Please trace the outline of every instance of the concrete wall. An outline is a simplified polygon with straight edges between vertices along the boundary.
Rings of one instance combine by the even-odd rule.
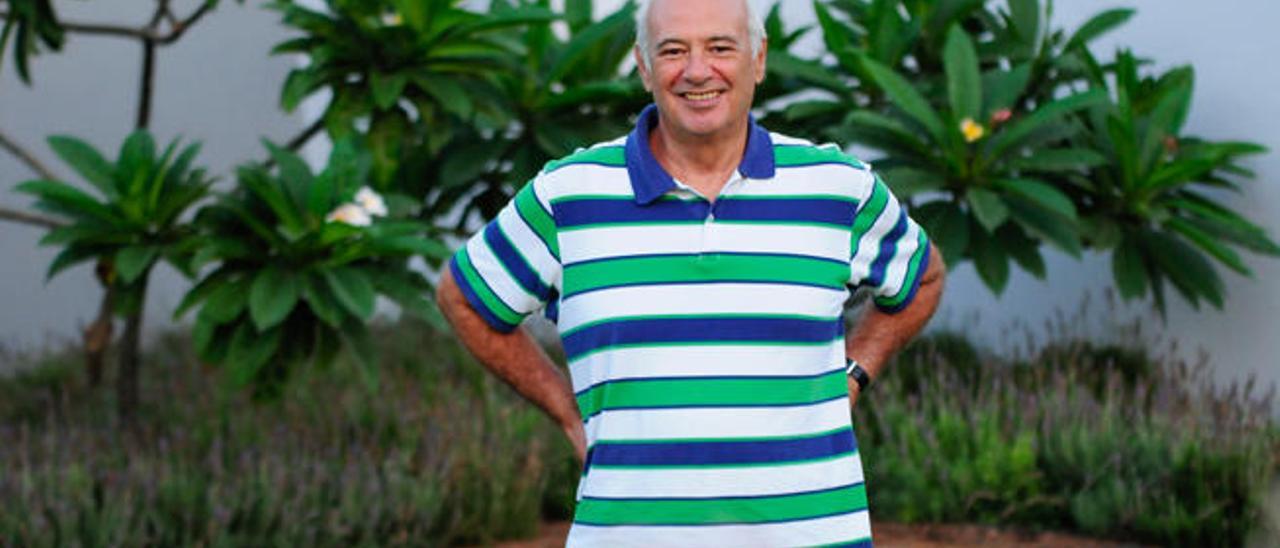
[[[1276,357],[1280,344],[1271,320],[1280,314],[1280,260],[1248,257],[1257,278],[1246,279],[1224,272],[1229,291],[1227,309],[1194,311],[1175,299],[1165,326],[1143,305],[1109,307],[1103,303],[1112,285],[1107,258],[1094,255],[1080,261],[1051,254],[1049,279],[1043,282],[1016,273],[1003,297],[992,297],[968,266],[955,271],[935,327],[961,328],[1003,349],[1020,345],[1028,332],[1044,336],[1044,325],[1060,315],[1075,316],[1087,300],[1091,303],[1068,328],[1113,339],[1132,335],[1116,327],[1137,322],[1160,349],[1176,341],[1180,354],[1193,357],[1203,350],[1220,379],[1239,379],[1253,372],[1269,383],[1280,380]],[[1280,45],[1273,23],[1280,20],[1280,4],[1270,0],[1241,0],[1227,4],[1187,0],[1153,0],[1125,3],[1108,0],[1057,1],[1056,25],[1074,28],[1099,10],[1124,5],[1139,8],[1138,16],[1118,32],[1098,42],[1097,51],[1105,56],[1121,45],[1158,61],[1161,68],[1191,62],[1198,71],[1196,98],[1189,124],[1189,132],[1211,138],[1253,140],[1280,151],[1280,102],[1272,97],[1280,85],[1280,65],[1269,57]],[[160,53],[154,127],[162,141],[180,134],[205,142],[204,162],[225,175],[236,162],[260,156],[259,136],[283,140],[304,124],[281,113],[275,108],[279,88],[292,60],[266,57],[266,51],[286,35],[274,14],[228,2],[179,43]],[[41,140],[47,133],[73,133],[113,152],[132,124],[140,56],[136,44],[111,38],[73,36],[63,54],[42,56],[34,62],[36,81],[32,89],[19,85],[7,60],[0,78],[0,128],[22,139],[50,163],[53,158]],[[41,231],[0,222],[0,344],[31,348],[53,338],[69,337],[93,315],[100,294],[85,266],[43,285],[43,272],[54,253],[34,247]],[[1251,163],[1261,177],[1242,194],[1226,201],[1280,236],[1280,155],[1270,154]],[[58,2],[67,19],[135,23],[146,19],[146,2]],[[184,286],[175,274],[162,272],[153,291],[149,316],[152,325],[165,321]],[[8,189],[30,175],[11,158],[0,153],[0,203],[16,207],[28,202]],[[783,14],[790,27],[814,21],[810,1],[786,0]],[[621,0],[598,0],[599,10],[613,9]],[[315,160],[323,157],[322,143],[307,156]],[[303,109],[318,114],[322,103]],[[194,1],[178,2],[184,13]],[[808,46],[820,46],[815,34]]]
[[[259,139],[287,140],[304,124],[281,113],[277,107],[280,87],[292,60],[266,55],[272,46],[287,37],[276,13],[259,8],[256,1],[241,5],[225,0],[220,8],[206,16],[177,43],[159,50],[151,128],[161,144],[177,136],[204,142],[199,162],[221,177],[224,185],[236,163],[265,156]],[[7,54],[0,78],[0,129],[24,144],[57,173],[70,178],[73,173],[58,161],[43,141],[47,135],[64,133],[82,137],[113,158],[135,121],[142,48],[134,40],[72,34],[62,53],[44,54],[32,59],[33,85],[27,88],[18,79]],[[32,349],[73,336],[95,316],[101,292],[92,278],[91,266],[77,267],[44,284],[44,273],[56,250],[35,247],[42,230],[0,221],[0,346]],[[84,2],[57,1],[55,5],[64,20],[139,26],[148,20],[153,3],[98,1]],[[147,314],[149,325],[166,324],[186,285],[179,275],[163,267],[156,275]],[[0,151],[0,204],[13,208],[28,208],[31,198],[10,192],[17,183],[35,176],[11,156]],[[173,3],[179,16],[192,12],[200,1],[182,0]]]

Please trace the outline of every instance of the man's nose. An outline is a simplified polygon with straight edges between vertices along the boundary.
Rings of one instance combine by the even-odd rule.
[[[713,74],[711,67],[710,59],[703,53],[696,50],[690,53],[683,75],[684,79],[692,83],[702,83],[712,78]]]

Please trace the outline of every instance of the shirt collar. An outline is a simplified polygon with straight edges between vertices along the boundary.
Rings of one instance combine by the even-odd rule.
[[[645,205],[651,203],[666,193],[677,188],[674,179],[656,160],[649,145],[649,133],[658,122],[658,113],[655,105],[651,104],[641,112],[635,128],[628,137],[625,146],[625,161],[637,204]],[[769,132],[757,124],[754,117],[750,117],[748,139],[744,155],[738,169],[743,177],[753,179],[769,179],[775,176],[775,160],[772,141]]]

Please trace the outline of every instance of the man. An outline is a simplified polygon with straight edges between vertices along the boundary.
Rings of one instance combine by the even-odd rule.
[[[871,545],[863,474],[848,412],[864,384],[879,375],[887,359],[923,326],[936,307],[943,283],[943,265],[925,235],[867,167],[837,150],[766,132],[749,117],[755,87],[764,79],[766,44],[761,20],[745,0],[657,1],[641,3],[636,62],[656,105],[646,108],[631,135],[549,164],[486,229],[458,252],[441,281],[438,300],[463,342],[485,365],[558,422],[584,462],[570,546],[718,546]],[[524,316],[545,306],[558,325],[567,356],[570,381],[518,325]],[[870,287],[876,304],[847,335],[841,323],[842,304],[854,286]]]

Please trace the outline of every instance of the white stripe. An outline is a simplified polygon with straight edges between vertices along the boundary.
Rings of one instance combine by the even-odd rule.
[[[652,497],[697,497],[764,496],[815,490],[829,486],[848,485],[862,482],[864,478],[861,460],[857,454],[853,454],[827,461],[773,466],[650,470],[634,469],[592,468],[584,480],[583,496],[635,498]]]
[[[874,183],[874,177],[870,172],[845,165],[835,164],[820,164],[810,166],[787,168],[778,168],[774,179],[766,180],[750,180],[745,184],[741,185],[733,195],[765,196],[813,194],[819,194],[857,198],[866,194],[866,188]]]
[[[626,410],[608,410],[597,415],[586,423],[587,442],[635,440],[666,440],[688,438],[747,438],[806,435],[847,426],[850,420],[850,406],[847,398],[839,398],[818,404],[789,407],[732,407]]]
[[[851,262],[851,272],[850,285],[856,285],[869,276],[872,264],[876,259],[879,253],[882,240],[896,225],[902,212],[899,202],[890,194],[888,201],[880,216],[861,238],[858,243],[857,253]]]
[[[503,303],[516,312],[522,314],[528,314],[542,305],[522,287],[505,269],[484,240],[484,231],[481,230],[467,242],[467,250],[472,263],[476,271]]]
[[[881,286],[875,291],[876,295],[890,297],[896,295],[904,286],[913,253],[919,248],[918,238],[920,229],[918,225],[908,218],[908,229],[902,238],[898,240],[894,255],[887,266],[885,279]]]
[[[806,546],[832,544],[860,540],[871,535],[869,512],[861,511],[856,513],[809,520],[768,524],[746,525],[662,526],[653,527],[635,526],[595,526],[576,524],[572,526],[565,547],[631,547],[642,548],[665,547],[717,547],[736,546],[747,547]]]
[[[617,226],[560,231],[561,257],[565,265],[597,259],[634,255],[641,252],[645,254],[690,254],[706,252],[735,253],[769,253],[812,256],[844,262],[848,260],[850,235],[847,229],[817,226],[758,225],[735,223],[712,223],[704,236],[704,226],[701,222],[681,225]]]
[[[595,291],[578,295],[566,300],[561,309],[559,328],[563,334],[589,322],[636,316],[677,316],[723,314],[801,315],[822,318],[836,318],[841,313],[846,291],[805,286],[748,284],[714,284],[695,288],[679,285],[629,286]]]
[[[546,181],[546,188],[549,192],[545,198],[552,203],[566,197],[578,195],[601,195],[634,198],[633,189],[625,167],[612,167],[595,164],[572,164],[542,176]]]
[[[544,283],[557,288],[560,284],[561,270],[560,263],[551,255],[547,246],[519,214],[513,204],[500,211],[497,219],[503,231],[511,242],[513,247],[519,251]]]
[[[667,346],[615,348],[592,354],[587,358],[571,363],[569,367],[575,392],[579,392],[597,384],[610,380],[655,377],[743,376],[794,376],[817,375],[845,365],[843,340],[836,340],[827,345],[770,347],[742,345],[709,346]]]

